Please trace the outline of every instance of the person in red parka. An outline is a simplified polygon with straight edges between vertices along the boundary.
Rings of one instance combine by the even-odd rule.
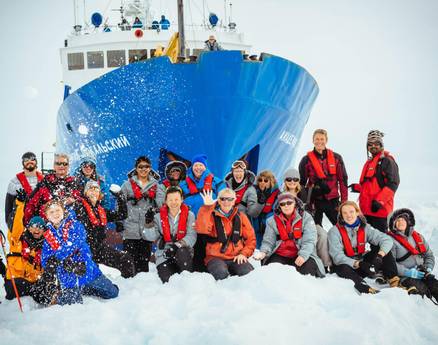
[[[348,199],[348,178],[344,163],[341,155],[327,148],[326,145],[328,140],[327,131],[323,129],[316,129],[313,134],[313,139],[314,149],[306,154],[301,160],[299,167],[299,173],[301,177],[301,183],[307,194],[310,201],[310,206],[314,211],[314,219],[316,224],[321,226],[324,213],[333,225],[337,223],[338,208],[340,204]]]
[[[359,201],[359,205],[362,212],[371,226],[383,232],[387,232],[388,228],[387,219],[388,215],[392,213],[394,205],[394,196],[400,182],[399,171],[398,166],[393,157],[390,153],[384,150],[383,139],[384,134],[378,130],[372,130],[368,133],[367,144],[367,151],[370,155],[364,165],[362,171],[359,184],[352,184],[352,192],[360,192]]]
[[[54,173],[48,174],[37,185],[29,197],[25,205],[23,220],[25,227],[33,216],[40,216],[45,220],[44,206],[47,202],[53,199],[61,199],[66,206],[72,205],[81,195],[81,193],[78,188],[77,181],[74,176],[69,176],[69,159],[68,155],[61,153],[56,153],[54,159]]]

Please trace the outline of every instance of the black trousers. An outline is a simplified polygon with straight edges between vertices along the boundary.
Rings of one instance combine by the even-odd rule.
[[[438,300],[438,281],[432,274],[428,277],[423,279],[403,278],[400,283],[403,287],[407,288],[414,287],[417,289],[416,293],[424,296],[424,295],[430,298],[434,297],[437,302]]]
[[[44,272],[40,278],[35,283],[31,283],[23,278],[15,278],[15,282],[19,296],[21,297],[26,296],[30,296],[38,303],[45,305],[49,305],[52,301],[58,290],[58,287],[56,283],[56,279],[54,275],[48,272]],[[16,297],[11,280],[5,279],[5,283],[6,299],[12,300]]]
[[[386,218],[371,216],[365,215],[367,216],[365,216],[368,223],[374,228],[382,232],[386,233],[388,229],[388,227],[387,218]]]
[[[316,277],[320,276],[317,264],[313,258],[308,258],[304,264],[298,267],[295,263],[296,258],[290,258],[278,255],[274,253],[262,264],[267,265],[274,263],[281,263],[279,264],[294,266],[298,272],[304,275],[309,274]]]
[[[134,260],[131,254],[127,252],[123,252],[116,249],[102,242],[101,244],[93,246],[91,248],[93,259],[96,263],[100,263],[119,270],[121,272],[121,276],[125,278],[133,277],[136,273]]]
[[[177,273],[181,273],[182,271],[186,271],[193,272],[193,261],[189,247],[182,247],[177,250],[174,258],[169,259],[162,263],[157,266],[157,271],[159,276],[163,283],[168,282],[171,276]]]
[[[333,266],[335,273],[339,276],[343,278],[352,280],[356,284],[360,284],[367,275],[366,273],[362,271],[360,267],[355,269],[345,263],[340,265],[335,265]],[[397,275],[397,269],[395,260],[390,251],[383,259],[381,270],[382,269],[385,278],[390,279]],[[364,255],[363,260],[370,263],[373,261],[377,254],[371,251]]]
[[[207,265],[207,269],[213,276],[217,280],[221,280],[226,279],[229,275],[233,275],[242,276],[247,274],[254,269],[252,265],[248,262],[240,264],[231,260],[225,260],[218,258],[214,258],[209,261]]]
[[[144,272],[149,272],[149,261],[151,254],[151,250],[152,242],[141,239],[123,239],[124,250],[130,254],[133,260],[135,268],[135,273]]]
[[[199,234],[198,233],[196,242],[194,246],[193,268],[195,272],[207,272],[207,268],[206,268],[204,260],[206,256],[206,250],[207,238],[208,236],[204,234]]]
[[[314,219],[316,225],[322,225],[322,221],[324,213],[334,226],[337,222],[338,213],[337,209],[339,206],[339,200],[335,198],[330,200],[320,199],[316,199],[314,202],[314,206],[315,210]]]

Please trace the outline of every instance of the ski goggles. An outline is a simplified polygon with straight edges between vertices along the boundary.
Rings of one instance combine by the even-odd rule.
[[[245,162],[241,160],[236,160],[232,165],[232,169],[240,168],[245,170],[246,169],[247,169]]]

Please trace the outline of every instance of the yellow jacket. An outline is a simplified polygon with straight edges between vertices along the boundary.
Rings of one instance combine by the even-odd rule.
[[[12,275],[15,278],[22,278],[32,283],[36,281],[42,273],[41,264],[32,262],[38,252],[34,249],[28,250],[28,256],[31,260],[26,259],[22,256],[23,244],[21,238],[24,230],[24,226],[22,220],[23,219],[24,203],[16,200],[16,209],[12,229],[8,233],[8,241],[10,245],[10,251],[7,258],[7,268],[6,279],[11,279]],[[41,253],[41,249],[37,250]]]

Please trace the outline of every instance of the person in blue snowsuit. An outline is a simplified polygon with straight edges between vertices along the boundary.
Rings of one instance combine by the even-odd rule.
[[[91,295],[107,299],[118,297],[119,289],[108,278],[104,276],[97,265],[92,259],[91,251],[86,240],[86,232],[83,225],[70,214],[67,215],[62,202],[58,198],[47,202],[45,209],[45,213],[48,220],[46,233],[44,233],[45,241],[43,245],[41,262],[44,269],[53,269],[59,283],[59,289],[55,299],[51,302],[61,305],[78,303],[82,303],[82,294]]]
[[[207,164],[207,156],[203,154],[193,156],[191,168],[188,171],[185,180],[180,182],[180,188],[182,189],[184,196],[184,203],[189,206],[192,212],[196,215],[201,207],[204,203],[200,193],[204,190],[212,190],[213,194],[213,199],[216,199],[218,192],[226,187],[225,183],[220,179],[212,174],[209,170]],[[194,247],[194,256],[193,260],[194,270],[200,272],[206,272],[206,268],[204,263],[206,242],[206,235],[198,235],[196,243]]]
[[[170,26],[170,21],[164,16],[166,15],[161,15],[161,19],[159,23],[161,27],[162,30],[168,30]]]

